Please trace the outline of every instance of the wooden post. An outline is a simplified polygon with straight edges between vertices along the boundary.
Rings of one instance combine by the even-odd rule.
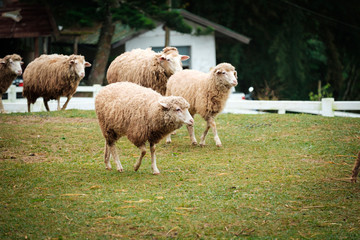
[[[170,30],[165,24],[165,47],[169,46],[170,44]],[[171,4],[172,6],[171,0],[167,0],[167,3],[169,7],[169,12],[171,9]]]
[[[79,37],[77,36],[75,36],[74,40],[73,51],[76,56],[78,53],[78,43]]]
[[[35,37],[34,40],[34,57],[36,58],[40,56],[39,49],[39,37]]]

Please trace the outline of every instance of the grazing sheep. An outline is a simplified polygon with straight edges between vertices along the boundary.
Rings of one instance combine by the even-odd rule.
[[[107,72],[107,79],[108,83],[120,82],[124,82],[126,81],[135,83],[145,87],[151,88],[164,96],[166,92],[166,85],[169,77],[174,73],[182,70],[182,61],[189,59],[189,56],[183,55],[179,55],[178,50],[174,47],[165,47],[161,53],[156,53],[149,48],[145,50],[139,49],[135,49],[129,52],[126,52],[117,57],[110,65]]]
[[[95,108],[99,122],[100,127],[105,138],[105,164],[107,169],[111,170],[111,165],[109,161],[111,154],[116,163],[118,172],[124,171],[115,148],[115,143],[120,137],[125,136],[136,146],[140,149],[141,153],[139,158],[134,166],[135,172],[139,169],[142,160],[146,152],[145,144],[149,140],[153,174],[160,174],[156,164],[155,151],[155,144],[159,142],[162,138],[171,132],[181,127],[183,123],[189,125],[193,125],[194,121],[188,110],[189,106],[188,102],[181,97],[169,96],[171,97],[165,97],[149,88],[146,88],[130,82],[122,82],[110,84],[102,89],[95,98]]]
[[[80,55],[72,55],[68,56],[64,55],[53,54],[51,55],[42,55],[30,63],[25,70],[23,76],[24,83],[23,92],[23,96],[27,98],[28,112],[30,112],[30,103],[34,104],[39,97],[43,97],[44,105],[49,112],[48,101],[55,98],[58,102],[57,110],[60,110],[60,97],[63,96],[67,97],[67,100],[61,109],[64,110],[77,88],[81,80],[85,75],[85,67],[89,67],[92,65],[85,61],[84,57]]]
[[[184,97],[190,104],[189,112],[193,116],[197,113],[201,115],[204,120],[207,121],[207,126],[201,138],[200,145],[205,146],[205,138],[210,127],[212,128],[215,142],[218,147],[222,146],[221,142],[216,129],[215,119],[216,115],[222,111],[224,107],[232,88],[237,85],[237,73],[232,65],[227,63],[222,63],[211,69],[210,73],[205,73],[194,70],[185,70],[177,73],[170,77],[167,86],[167,96],[171,95]],[[193,145],[197,145],[197,141],[194,134],[194,126],[187,126],[188,131]],[[171,136],[168,134],[167,143],[171,143]]]
[[[13,55],[8,55],[1,59],[0,57],[0,111],[1,113],[5,113],[4,107],[2,101],[2,94],[4,94],[10,86],[15,79],[22,74],[22,70],[21,65],[23,64],[22,59],[19,55],[15,54],[11,54]]]
[[[356,160],[352,171],[352,175],[351,182],[356,183],[356,179],[359,172],[360,162],[360,150],[359,152]]]

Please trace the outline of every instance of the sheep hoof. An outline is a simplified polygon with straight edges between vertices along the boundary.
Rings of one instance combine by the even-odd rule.
[[[171,144],[172,141],[171,140],[167,140],[166,142],[167,144]]]
[[[354,178],[352,178],[351,181],[352,183],[356,183],[358,181]]]
[[[222,146],[222,144],[216,144],[217,147],[221,148]]]
[[[121,173],[123,172],[123,169],[122,168],[120,169],[116,170]]]
[[[200,143],[200,147],[205,147],[206,145],[204,143]]]
[[[153,175],[160,175],[160,172],[153,172]]]
[[[196,142],[192,142],[193,147],[194,146],[197,146],[199,144]]]
[[[106,170],[111,171],[113,169],[110,167],[106,167]]]

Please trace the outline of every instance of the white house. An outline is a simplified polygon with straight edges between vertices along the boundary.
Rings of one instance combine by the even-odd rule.
[[[198,35],[199,34],[184,34],[174,31],[170,31],[170,46],[177,47],[180,53],[180,54],[189,55],[190,59],[183,63],[184,68],[188,68],[206,72],[208,72],[210,68],[216,65],[216,44],[215,46],[216,37],[227,37],[246,44],[250,42],[249,38],[226,28],[220,25],[216,24],[196,15],[184,10],[179,10],[180,13],[184,18],[187,23],[195,29],[213,29],[210,33]],[[130,51],[137,48],[145,49],[150,47],[155,51],[161,51],[165,45],[165,32],[161,23],[154,30],[137,32],[118,41],[112,44],[113,49],[124,45],[124,51]]]

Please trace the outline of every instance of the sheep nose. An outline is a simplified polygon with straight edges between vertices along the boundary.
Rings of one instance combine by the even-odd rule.
[[[22,74],[22,70],[18,70],[16,73],[18,73],[16,74],[20,76]]]
[[[238,83],[237,80],[233,80],[233,84],[232,82],[233,86],[237,86]]]
[[[191,119],[189,121],[190,124],[188,124],[192,126],[194,123],[194,121],[195,120]]]

